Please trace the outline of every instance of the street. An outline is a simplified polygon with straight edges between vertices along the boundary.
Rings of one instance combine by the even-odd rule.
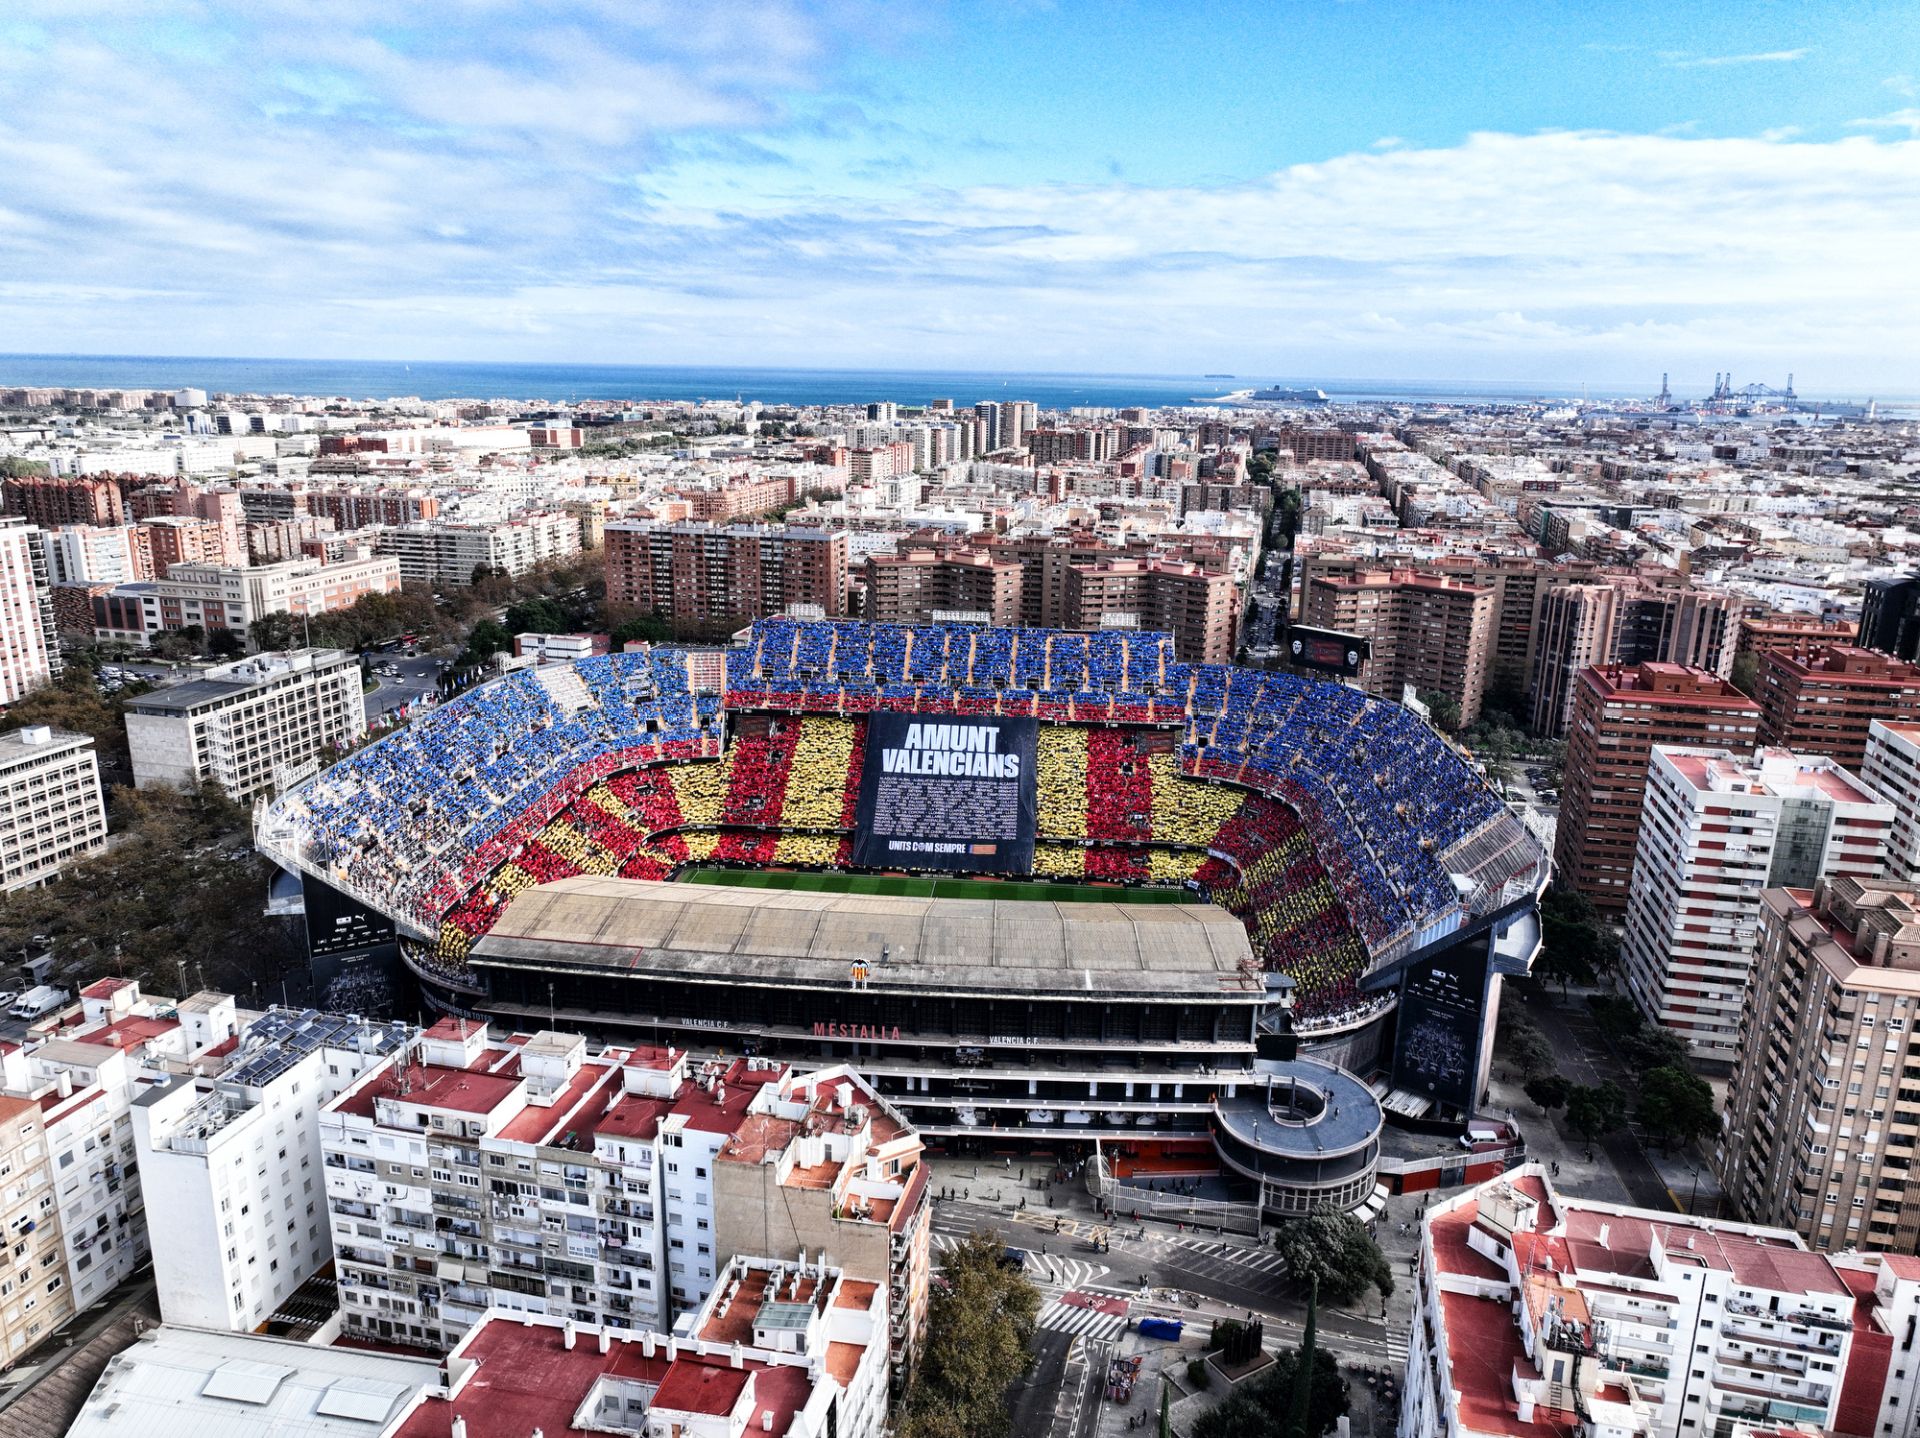
[[[1118,1354],[1144,1352],[1163,1374],[1200,1354],[1214,1319],[1262,1318],[1269,1348],[1299,1343],[1306,1306],[1290,1289],[1277,1251],[1236,1236],[1179,1230],[1157,1223],[1108,1225],[1095,1214],[1090,1197],[1061,1184],[1050,1191],[1055,1207],[1015,1169],[996,1190],[999,1202],[962,1198],[936,1200],[933,1215],[935,1258],[973,1233],[987,1233],[1029,1254],[1026,1273],[1042,1297],[1033,1342],[1034,1366],[1011,1396],[1016,1431],[1034,1438],[1095,1438],[1103,1419],[1127,1413],[1103,1398],[1107,1362]],[[1407,1289],[1402,1285],[1385,1324],[1374,1313],[1322,1308],[1317,1324],[1321,1343],[1355,1374],[1370,1366],[1401,1372],[1406,1358]],[[1178,1344],[1140,1338],[1136,1322],[1147,1315],[1181,1319],[1187,1328]],[[1381,1243],[1401,1272],[1412,1240],[1395,1243],[1382,1224]],[[1109,1246],[1097,1252],[1089,1235],[1105,1228]],[[964,1192],[969,1172],[963,1167],[949,1170]],[[1155,1383],[1142,1379],[1143,1391],[1158,1392]]]
[[[437,686],[440,661],[428,656],[408,657],[396,654],[376,654],[369,657],[374,665],[390,663],[401,672],[398,678],[376,676],[379,685],[366,693],[366,710],[370,721],[403,705],[434,694]]]

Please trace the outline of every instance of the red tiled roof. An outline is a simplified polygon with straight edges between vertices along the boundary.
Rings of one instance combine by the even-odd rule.
[[[340,1097],[336,1105],[338,1111],[371,1118],[378,1098],[397,1098],[420,1106],[464,1113],[489,1113],[511,1093],[519,1081],[517,1077],[485,1072],[479,1067],[459,1069],[427,1064],[412,1064],[406,1070],[407,1090],[401,1093],[398,1069],[391,1067],[381,1070],[374,1078]]]
[[[1855,1297],[1852,1341],[1831,1431],[1837,1434],[1868,1435],[1876,1433],[1893,1347],[1893,1337],[1873,1323],[1876,1276],[1872,1271],[1839,1268],[1839,1276]]]
[[[1574,1413],[1560,1414],[1539,1405],[1531,1422],[1521,1422],[1511,1383],[1516,1364],[1528,1375],[1538,1376],[1523,1346],[1509,1305],[1443,1291],[1440,1295],[1451,1374],[1459,1396],[1459,1414],[1463,1426],[1473,1432],[1512,1438],[1574,1438],[1579,1420]]]

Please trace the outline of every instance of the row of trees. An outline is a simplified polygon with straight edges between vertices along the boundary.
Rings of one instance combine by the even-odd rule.
[[[0,896],[0,950],[15,954],[52,949],[66,972],[85,981],[109,972],[135,978],[162,992],[187,992],[206,985],[235,993],[250,1002],[278,1000],[281,976],[302,971],[299,948],[286,921],[266,918],[265,905],[272,866],[253,849],[248,811],[210,783],[196,790],[114,788],[110,798],[111,847],[71,864],[53,885]]]
[[[1608,995],[1594,996],[1589,1002],[1597,1024],[1635,1076],[1632,1091],[1609,1079],[1591,1085],[1575,1083],[1560,1070],[1560,1058],[1542,1032],[1511,1000],[1511,992],[1501,1011],[1501,1057],[1519,1072],[1527,1098],[1545,1113],[1563,1108],[1568,1130],[1586,1145],[1591,1158],[1593,1145],[1626,1125],[1631,1116],[1649,1136],[1669,1148],[1718,1135],[1722,1126],[1710,1086],[1691,1071],[1685,1042],[1671,1031],[1647,1024],[1629,999]]]
[[[915,1380],[896,1415],[897,1438],[1003,1438],[1011,1429],[1010,1391],[1032,1365],[1030,1345],[1040,1304],[1040,1293],[1019,1270],[1003,1262],[1004,1244],[992,1234],[974,1234],[942,1256],[942,1277],[930,1301],[926,1342]]]

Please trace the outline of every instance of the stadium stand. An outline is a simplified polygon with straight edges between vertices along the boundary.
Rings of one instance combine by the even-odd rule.
[[[1191,884],[1244,921],[1260,961],[1294,976],[1304,1013],[1332,1013],[1358,1003],[1367,970],[1527,879],[1541,859],[1537,848],[1471,767],[1416,715],[1351,689],[1269,672],[1178,662],[1168,635],[770,619],[754,622],[724,654],[724,693],[689,679],[720,667],[672,646],[508,674],[449,701],[264,807],[255,827],[262,849],[392,916],[420,942],[409,953],[441,974],[463,975],[467,951],[516,892],[577,873],[663,878],[696,861],[815,869],[847,864],[869,711],[1039,716],[1037,875],[1117,883]]]

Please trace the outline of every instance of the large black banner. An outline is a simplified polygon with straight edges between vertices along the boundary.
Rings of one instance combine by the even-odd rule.
[[[382,1018],[397,1017],[405,1012],[399,1001],[410,986],[399,956],[398,936],[391,920],[310,875],[303,875],[304,906],[315,1004],[330,1011]]]
[[[1468,942],[1437,958],[1410,964],[1402,979],[1394,1068],[1394,1086],[1411,1093],[1427,1095],[1462,1112],[1472,1112],[1483,1024],[1488,961],[1484,942]]]
[[[1356,676],[1370,657],[1370,641],[1366,637],[1337,631],[1294,625],[1288,630],[1287,648],[1290,661],[1297,666],[1349,677]]]
[[[961,716],[938,718],[876,712],[869,716],[852,861],[862,867],[1029,873],[1032,865],[1037,813],[1035,761],[1038,723],[1032,718]]]

